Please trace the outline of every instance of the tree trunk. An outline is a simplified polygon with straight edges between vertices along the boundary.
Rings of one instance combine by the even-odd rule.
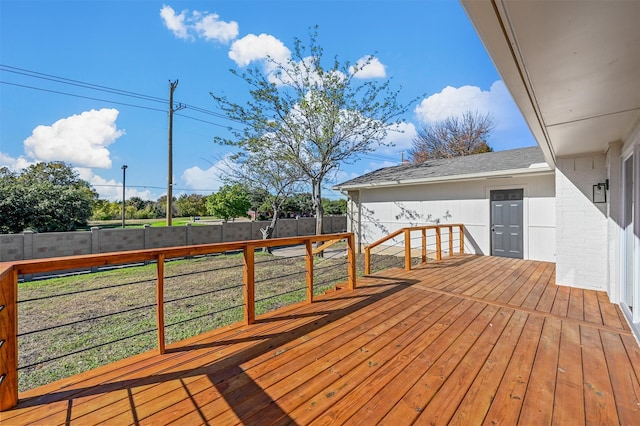
[[[277,206],[273,205],[273,214],[272,219],[269,225],[264,228],[260,228],[261,233],[264,240],[272,238],[277,223],[278,217],[279,212],[278,211]],[[271,253],[271,247],[264,247],[263,252]]]
[[[321,192],[321,185],[322,179],[312,181],[313,192],[312,190],[312,198],[313,206],[315,210],[316,222],[316,235],[321,235],[323,228],[323,217],[324,213],[322,205]],[[322,252],[318,253],[318,257],[323,257],[323,253]],[[316,247],[318,247],[323,243],[321,242],[316,243]]]

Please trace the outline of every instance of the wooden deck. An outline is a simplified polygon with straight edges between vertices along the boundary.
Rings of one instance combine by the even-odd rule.
[[[299,305],[261,317],[252,326],[235,326],[202,335],[171,347],[166,355],[147,353],[21,394],[18,408],[0,414],[1,424],[216,424],[413,424],[573,424],[640,424],[640,350],[617,306],[609,303],[606,294],[554,285],[555,264],[470,255],[458,256],[407,272],[395,268],[358,281],[357,291],[336,291],[310,305]]]

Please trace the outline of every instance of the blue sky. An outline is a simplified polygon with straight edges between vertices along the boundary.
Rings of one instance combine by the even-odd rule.
[[[126,195],[155,200],[167,191],[167,103],[170,80],[179,80],[174,100],[189,106],[174,117],[173,156],[174,195],[193,192],[208,195],[220,186],[221,163],[232,148],[213,144],[213,137],[224,134],[231,122],[222,117],[209,93],[223,93],[239,103],[247,99],[248,87],[228,71],[261,64],[265,53],[285,58],[296,36],[306,42],[310,27],[318,24],[319,40],[327,58],[353,62],[370,54],[375,56],[377,65],[368,78],[392,79],[395,88],[402,87],[400,97],[403,103],[422,95],[407,111],[403,135],[393,135],[394,147],[382,147],[352,164],[343,166],[325,187],[369,171],[401,162],[402,152],[408,152],[417,128],[450,115],[469,110],[492,113],[496,126],[489,143],[496,151],[536,144],[463,10],[457,1],[355,1],[251,1],[245,0],[203,1],[63,1],[1,0],[0,11],[0,165],[16,170],[38,161],[66,161],[106,199],[122,198],[122,165],[127,164]],[[325,189],[324,196],[335,199],[341,195]]]

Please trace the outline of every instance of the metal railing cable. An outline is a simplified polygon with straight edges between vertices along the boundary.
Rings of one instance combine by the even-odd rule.
[[[46,300],[52,298],[78,294],[96,291],[121,287],[137,284],[147,283],[155,281],[155,279],[148,279],[118,284],[113,285],[94,288],[85,289],[69,292],[49,295],[45,296],[19,300],[17,302],[18,304],[42,300]]]
[[[192,298],[220,292],[239,288],[243,287],[243,284],[239,284],[241,285],[237,285],[229,287],[220,288],[212,290],[191,295],[183,296],[168,300],[164,300],[164,304],[166,304],[174,302],[188,299]]]
[[[305,287],[300,287],[288,291],[279,293],[255,300],[256,303],[259,302],[272,299],[288,294],[305,291]]]
[[[33,330],[17,334],[18,337],[21,337],[42,332],[49,331],[82,323],[95,320],[123,314],[132,312],[140,310],[147,308],[155,307],[157,303],[154,303],[119,311],[105,314],[92,317],[85,318],[75,321],[71,322],[48,327],[36,330]]]
[[[203,314],[190,318],[185,319],[169,324],[165,324],[165,329],[171,327],[182,324],[199,319],[207,317],[221,313],[227,311],[240,308],[243,308],[243,305],[234,305],[220,310]]]
[[[84,348],[61,355],[53,357],[43,360],[38,360],[37,362],[27,365],[18,367],[17,370],[22,370],[31,368],[36,366],[40,364],[52,362],[69,356],[74,355],[96,349],[102,347],[110,345],[145,334],[157,331],[157,328],[152,328],[137,333],[132,335],[122,337],[117,339],[102,343],[86,348]]]

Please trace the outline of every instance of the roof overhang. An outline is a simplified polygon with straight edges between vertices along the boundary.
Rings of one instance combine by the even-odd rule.
[[[522,169],[501,170],[497,171],[479,173],[445,176],[440,176],[431,178],[427,178],[400,180],[393,180],[368,183],[345,185],[334,186],[333,189],[344,191],[390,187],[418,185],[432,184],[492,179],[520,177],[549,175],[554,173],[553,169],[545,163],[539,165],[535,165],[530,168]]]
[[[549,163],[554,166],[556,157],[605,152],[611,142],[625,141],[640,124],[640,1],[534,1],[512,0],[461,0],[462,4]]]

